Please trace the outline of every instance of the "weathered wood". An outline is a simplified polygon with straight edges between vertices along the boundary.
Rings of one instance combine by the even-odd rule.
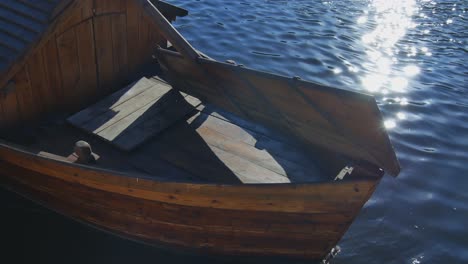
[[[342,159],[334,153],[329,153],[323,149],[311,152],[297,138],[291,137],[287,137],[283,134],[257,123],[252,122],[238,117],[219,108],[209,104],[201,105],[196,109],[209,116],[203,119],[205,126],[224,135],[260,149],[264,149],[274,156],[276,161],[286,160],[280,164],[290,161],[305,168],[307,173],[312,172],[307,175],[307,181],[314,181],[314,177],[311,176],[325,177],[325,179],[334,178],[349,161],[348,159]],[[322,173],[312,173],[317,171],[318,167]],[[195,125],[199,122],[194,122]]]
[[[85,123],[80,127],[84,129],[94,133],[98,133],[121,120],[136,111],[150,104],[154,104],[158,99],[170,90],[170,87],[161,87],[161,89],[152,89],[152,86],[147,89],[141,93],[135,95],[124,102],[114,107],[110,107],[106,105],[102,105],[98,102],[95,106],[96,107],[94,112],[98,112],[101,109],[107,109],[107,111],[99,115],[94,116],[91,120]]]
[[[107,139],[112,139],[112,143],[125,150],[131,150],[138,146],[150,138],[163,131],[177,121],[181,119],[194,109],[195,107],[186,102],[182,96],[174,90],[171,90],[156,101],[132,113],[115,124],[110,126],[102,131],[98,133],[98,135]]]
[[[70,118],[69,122],[112,143],[115,146],[121,149],[129,151],[133,149],[151,137],[160,132],[175,122],[183,117],[198,105],[193,106],[186,102],[183,96],[165,83],[161,82],[157,83],[153,81],[149,87],[144,88],[148,80],[145,78],[130,87],[110,96],[112,99],[107,99],[92,106],[89,109],[83,110],[87,113],[93,113],[92,119],[88,119],[89,115],[82,112]],[[121,94],[126,95],[126,99],[118,98]],[[142,90],[139,94],[138,90]],[[85,118],[89,120],[82,120]]]
[[[264,149],[259,149],[247,144],[228,137],[223,134],[211,129],[208,127],[200,127],[196,130],[209,145],[242,158],[260,166],[264,168],[288,178],[292,182],[309,182],[313,181],[317,178],[323,177],[322,173],[311,163],[306,167],[296,164],[294,160],[289,160],[278,157],[273,153],[270,154],[270,150],[266,145]],[[248,177],[257,177],[258,174],[253,173]],[[262,182],[258,177],[255,181]]]
[[[68,121],[77,126],[79,126],[88,122],[95,117],[109,111],[109,108],[114,108],[122,104],[128,100],[141,93],[145,91],[154,84],[154,83],[145,78],[141,78],[139,81],[131,84],[125,88],[118,91],[106,97],[100,101],[101,107],[93,107],[84,109],[70,117]]]
[[[199,64],[193,64],[173,52],[160,49],[158,56],[174,86],[190,94],[194,94],[223,109],[231,112],[237,108],[240,116],[265,125],[283,133],[300,139],[312,149],[316,146],[345,155],[356,161],[364,160],[377,165],[383,168],[392,175],[397,175],[400,168],[394,152],[387,135],[382,125],[382,120],[374,99],[366,95],[331,88],[303,81],[290,79],[272,74],[264,73],[202,58],[198,59]],[[212,82],[205,81],[213,75],[216,81]],[[217,91],[216,99],[211,95]]]

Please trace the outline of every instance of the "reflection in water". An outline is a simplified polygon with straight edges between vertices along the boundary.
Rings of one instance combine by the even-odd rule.
[[[373,93],[388,94],[405,93],[409,82],[408,78],[414,77],[420,73],[420,69],[415,65],[401,65],[398,59],[398,55],[404,54],[408,57],[416,56],[418,49],[414,46],[406,46],[401,51],[397,45],[398,41],[406,35],[407,31],[416,27],[412,18],[418,11],[416,1],[412,0],[373,0],[369,6],[369,11],[365,11],[365,16],[362,16],[357,19],[357,23],[365,26],[369,23],[374,26],[371,31],[363,35],[361,39],[366,49],[366,54],[370,63],[364,64],[366,74],[361,77],[361,84],[367,91]],[[397,126],[397,120],[405,119],[404,114],[398,113],[396,117],[388,119],[383,123],[388,130]],[[426,47],[420,50],[426,54],[429,52]],[[402,105],[407,101],[404,99],[400,99]]]

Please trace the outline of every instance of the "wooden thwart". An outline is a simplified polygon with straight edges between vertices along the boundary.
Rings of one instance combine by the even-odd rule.
[[[101,101],[74,115],[67,119],[70,124],[85,131],[95,135],[109,142],[120,149],[128,151],[132,150],[151,137],[159,133],[173,124],[185,116],[197,106],[201,101],[188,95],[179,92],[175,90],[168,84],[162,81],[156,79],[150,80],[143,78],[123,89],[114,93]]]

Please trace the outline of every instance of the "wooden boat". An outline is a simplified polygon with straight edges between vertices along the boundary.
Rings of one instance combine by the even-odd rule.
[[[371,96],[253,70],[231,62],[218,62],[195,50],[170,24],[176,17],[186,15],[185,10],[160,1],[124,0],[13,1],[0,1],[0,123],[1,127],[0,156],[0,181],[3,186],[64,215],[124,237],[147,243],[217,255],[286,257],[304,259],[323,259],[338,242],[375,189],[385,171],[396,177],[400,168],[375,101]]]

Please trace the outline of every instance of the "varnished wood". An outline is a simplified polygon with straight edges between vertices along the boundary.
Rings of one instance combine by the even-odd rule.
[[[91,103],[101,96],[116,90],[131,80],[143,66],[151,61],[151,55],[157,45],[165,46],[165,41],[154,24],[149,23],[147,16],[142,16],[142,7],[136,0],[103,1],[82,0],[71,0],[60,2],[52,12],[50,22],[46,22],[48,26],[42,33],[39,29],[29,33],[29,28],[20,27],[19,36],[27,42],[33,42],[25,48],[24,53],[0,75],[0,87],[4,87],[11,80],[26,66],[34,67],[35,71],[29,70],[28,81],[31,85],[31,92],[35,94],[35,115],[27,115],[30,121],[50,111],[63,110],[77,110],[78,105]],[[13,118],[15,122],[3,122],[4,127],[14,125],[21,113],[13,113],[9,110],[9,119]],[[173,18],[182,12],[178,9],[168,8],[164,13],[169,17]],[[94,89],[97,83],[102,89]],[[142,24],[140,41],[140,19]],[[11,36],[0,34],[0,38]],[[21,4],[30,5],[29,1]],[[30,4],[36,6],[36,2]],[[14,48],[21,46],[17,44]]]
[[[124,12],[125,8],[125,0],[100,0],[98,1],[94,1],[95,3],[95,12],[97,15],[101,15],[107,13],[115,13]]]
[[[54,98],[50,95],[52,95],[51,87],[48,80],[44,65],[44,58],[42,52],[38,52],[32,56],[27,65],[27,69],[29,74],[29,78],[31,86],[35,88],[31,90],[36,102],[41,102],[36,104],[38,113],[36,114],[40,114],[45,112],[49,112],[52,105],[51,103]]]
[[[333,246],[350,224],[355,214],[373,191],[376,183],[372,181],[351,182],[335,184],[283,185],[228,185],[179,184],[158,182],[141,178],[136,178],[65,163],[17,151],[0,144],[0,157],[15,166],[2,164],[2,181],[7,180],[9,186],[30,195],[35,199],[63,213],[124,235],[152,243],[160,243],[176,246],[196,248],[201,251],[222,254],[241,254],[272,255],[305,258],[320,258]],[[33,171],[22,171],[18,166],[27,167]],[[285,239],[289,243],[278,243],[276,239]],[[24,176],[19,178],[7,176],[20,174]],[[190,230],[203,230],[202,234]],[[191,215],[188,220],[183,214]],[[192,216],[189,210],[196,210]],[[161,204],[162,209],[158,209],[157,204]],[[52,176],[48,181],[43,180]]]
[[[53,98],[56,103],[52,104],[51,109],[58,109],[63,104],[64,96],[64,89],[62,79],[62,73],[60,64],[56,38],[52,38],[47,42],[42,50],[44,61],[44,68],[47,73],[47,77],[49,81],[51,92],[48,96]],[[36,99],[34,103],[39,103]]]
[[[77,52],[79,60],[79,69],[80,79],[74,92],[76,99],[80,102],[86,104],[93,102],[96,95],[96,91],[98,86],[95,47],[94,39],[95,39],[93,28],[92,20],[86,20],[75,27],[77,46]]]
[[[62,3],[55,9],[54,18],[40,38],[29,47],[22,55],[7,71],[7,72],[0,77],[0,87],[2,87],[24,66],[28,61],[29,57],[43,47],[49,40],[53,35],[53,33],[58,26],[62,23],[66,23],[70,19],[70,15],[73,13],[75,8],[79,7],[82,2],[74,0],[68,0],[60,2]],[[66,7],[68,8],[61,8]]]
[[[57,37],[57,50],[59,58],[61,75],[63,90],[63,99],[67,105],[69,109],[71,104],[75,105],[77,102],[74,97],[76,93],[77,86],[80,79],[80,68],[78,54],[78,50],[75,30],[76,29],[72,28],[61,35]]]
[[[129,72],[131,75],[135,75],[139,69],[138,69],[140,65],[139,60],[139,41],[135,41],[139,39],[139,23],[142,23],[140,18],[141,14],[141,10],[138,6],[136,2],[132,1],[127,1],[126,11],[127,9],[126,17],[127,33],[128,37],[127,42],[127,46],[128,62]]]
[[[16,87],[17,96],[19,112],[20,112],[21,120],[31,120],[39,114],[36,105],[37,101],[35,101],[31,87],[31,83],[29,82],[29,78],[28,73],[26,68],[25,68],[17,74],[14,80]]]
[[[1,107],[2,105],[4,124],[6,126],[12,126],[17,125],[20,118],[19,106],[16,93],[14,92],[2,92],[0,95],[0,99],[2,102]],[[14,87],[17,85],[13,83]]]
[[[127,43],[127,38],[126,18],[125,14],[119,14],[111,17],[112,31],[113,59],[115,67],[114,68],[114,76],[117,77],[116,87],[113,88],[114,91],[120,88],[125,82],[128,75],[128,66]],[[126,1],[122,1],[121,6],[124,2]]]
[[[115,82],[114,73],[114,67],[119,66],[114,64],[113,54],[112,37],[112,16],[101,16],[93,19],[94,29],[96,41],[96,52],[98,68],[99,86],[100,84],[101,95],[108,93],[112,89]]]

